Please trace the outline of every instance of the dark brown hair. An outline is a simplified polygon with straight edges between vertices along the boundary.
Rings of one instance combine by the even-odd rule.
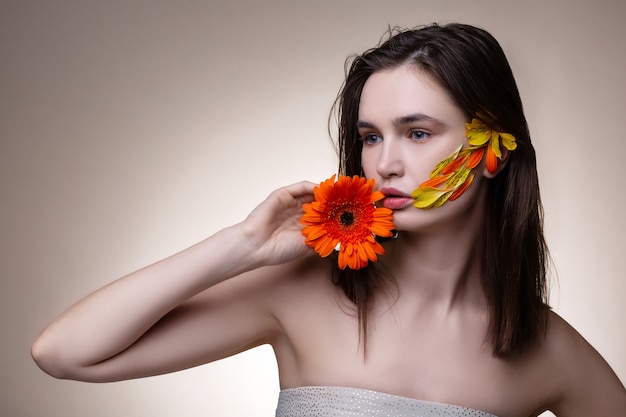
[[[456,23],[444,25],[435,24],[412,30],[391,29],[386,39],[380,45],[348,60],[346,78],[334,106],[338,127],[339,173],[345,175],[363,175],[361,163],[361,143],[356,126],[361,92],[368,77],[375,72],[407,64],[425,71],[436,79],[448,92],[458,107],[464,111],[468,120],[479,114],[484,122],[493,129],[514,134],[518,148],[509,154],[506,166],[496,177],[488,181],[484,236],[478,237],[484,246],[483,273],[482,279],[489,306],[489,339],[492,343],[494,356],[504,357],[519,354],[540,338],[545,330],[547,315],[547,293],[546,276],[548,252],[543,233],[543,212],[540,198],[535,155],[516,82],[503,50],[493,36],[480,28]],[[334,281],[356,305],[361,335],[366,343],[367,312],[372,302],[374,291],[384,279],[375,264],[359,271],[335,270]]]

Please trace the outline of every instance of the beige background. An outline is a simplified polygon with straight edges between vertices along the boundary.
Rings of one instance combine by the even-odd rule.
[[[112,384],[86,384],[52,379],[38,370],[29,357],[29,346],[43,325],[77,298],[115,278],[194,243],[220,228],[240,220],[274,187],[304,179],[321,181],[335,171],[335,158],[326,133],[327,114],[341,82],[345,56],[374,45],[389,25],[411,26],[433,22],[463,21],[485,27],[501,41],[516,74],[536,146],[547,219],[547,236],[560,277],[552,292],[552,305],[600,351],[626,382],[626,357],[624,253],[625,218],[623,214],[626,94],[626,24],[626,1],[566,1],[304,1],[0,1],[0,321],[2,340],[0,363],[0,415],[8,417],[149,416],[273,416],[278,389],[275,365],[270,348],[261,348],[227,360],[172,375]]]

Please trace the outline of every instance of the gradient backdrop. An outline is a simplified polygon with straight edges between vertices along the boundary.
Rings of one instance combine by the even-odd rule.
[[[626,144],[621,125],[626,113],[626,24],[626,2],[621,0],[557,1],[440,0],[382,1],[190,1],[0,0],[0,322],[2,338],[0,361],[0,415],[4,417],[273,416],[279,387],[271,349],[264,347],[216,363],[171,375],[113,384],[89,384],[54,380],[38,370],[29,357],[30,344],[45,324],[76,299],[118,277],[190,245],[223,227],[239,221],[275,187],[304,179],[319,182],[335,172],[335,157],[327,133],[327,114],[342,80],[345,57],[374,45],[389,25],[412,26],[433,22],[461,21],[485,27],[501,41],[516,74],[537,151],[548,238],[559,276],[552,293],[552,305],[601,352],[626,382],[626,285],[623,273],[626,224],[623,205]]]

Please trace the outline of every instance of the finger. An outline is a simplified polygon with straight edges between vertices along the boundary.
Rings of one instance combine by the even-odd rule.
[[[313,200],[314,196],[313,190],[318,184],[308,181],[303,181],[295,183],[282,188],[294,199],[301,203],[309,202]]]

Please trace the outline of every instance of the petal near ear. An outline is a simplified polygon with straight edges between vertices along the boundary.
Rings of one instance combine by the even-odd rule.
[[[500,136],[502,140],[502,143],[505,148],[509,150],[515,150],[517,146],[517,143],[515,142],[515,138],[513,135],[506,133],[501,133]]]
[[[495,153],[491,147],[487,147],[486,158],[486,168],[488,173],[491,174],[495,174],[496,171],[498,166],[498,158]]]
[[[506,149],[502,149],[501,158],[499,158],[491,151],[491,147],[488,147],[486,151],[485,160],[485,167],[483,175],[487,178],[492,178],[496,176],[499,172],[503,170],[507,163],[510,151]]]

